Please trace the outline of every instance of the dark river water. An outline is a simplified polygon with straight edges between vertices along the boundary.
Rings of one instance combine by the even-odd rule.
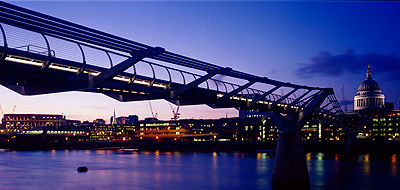
[[[191,189],[271,189],[270,182],[274,156],[270,153],[223,153],[151,152],[136,152],[132,154],[120,154],[116,151],[100,150],[96,151],[88,150],[63,150],[59,151],[0,151],[0,189]],[[360,155],[357,161],[352,162],[344,160],[342,156],[338,154],[308,153],[307,158],[311,182],[311,189],[400,189],[400,170],[399,162],[400,156],[396,154],[383,156],[365,155]],[[76,169],[80,166],[87,166],[90,170],[86,173],[78,173]]]

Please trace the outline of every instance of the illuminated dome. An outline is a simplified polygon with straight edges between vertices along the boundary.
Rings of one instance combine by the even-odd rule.
[[[370,66],[368,66],[367,74],[366,79],[362,82],[358,88],[358,91],[371,91],[380,90],[380,88],[378,84],[375,80],[373,80],[371,75]]]
[[[373,109],[380,109],[384,108],[384,96],[381,92],[379,84],[374,80],[372,78],[370,66],[368,66],[367,75],[366,73],[366,78],[360,85],[357,92],[357,96],[354,97],[354,110],[356,111],[360,110]]]

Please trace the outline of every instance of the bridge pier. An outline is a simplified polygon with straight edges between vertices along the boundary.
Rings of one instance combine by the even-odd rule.
[[[358,157],[357,142],[357,137],[356,139],[357,134],[355,132],[349,131],[346,133],[347,137],[346,150],[345,156],[346,160],[351,161],[356,161]]]
[[[310,182],[307,164],[304,151],[304,146],[303,146],[301,130],[306,121],[310,120],[314,113],[329,94],[329,90],[326,91],[320,91],[310,103],[302,110],[300,112],[287,114],[281,115],[283,114],[272,112],[267,112],[270,119],[279,130],[279,134],[276,151],[272,177],[271,182],[273,189],[310,189]]]
[[[271,183],[274,189],[284,189],[289,188],[304,189],[308,189],[310,186],[309,174],[308,171],[307,164],[304,152],[304,148],[300,131],[288,131],[290,132],[280,131],[275,156],[274,166],[272,176]]]
[[[275,156],[274,164],[271,182],[273,189],[285,189],[289,188],[304,189],[309,189],[310,185],[309,175],[305,156],[303,143],[302,141],[301,128],[297,124],[298,119],[298,115],[296,114],[284,116],[278,113],[269,112],[268,114],[271,120],[274,124],[279,130],[279,134]]]
[[[346,149],[346,153],[348,154],[352,154],[356,152],[357,150],[356,145],[357,147],[357,137],[356,139],[357,134],[350,132],[351,133],[347,133],[347,138]]]

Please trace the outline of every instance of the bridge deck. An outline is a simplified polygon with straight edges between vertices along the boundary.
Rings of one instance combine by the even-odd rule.
[[[89,78],[96,75],[108,69],[92,65],[85,65],[86,69],[82,74],[77,74],[79,69],[83,67],[82,63],[67,60],[54,57],[48,68],[42,68],[43,64],[49,58],[45,55],[11,48],[5,48],[0,46],[0,51],[6,50],[7,54],[1,62],[0,67],[0,84],[1,84],[23,95],[34,95],[61,92],[70,91],[78,91],[102,93],[120,101],[131,101],[157,99],[166,99],[174,102],[174,100],[169,98],[169,90],[182,87],[184,84],[157,79],[125,72],[115,77],[110,81],[97,88],[88,88]],[[185,94],[179,98],[181,105],[205,104],[209,104],[215,101],[219,97],[221,97],[228,92],[224,92],[198,87],[194,87],[190,92]],[[247,93],[242,95],[237,95],[232,97],[228,107],[232,107],[232,102],[239,106],[252,100]],[[269,105],[273,103],[273,100],[258,101],[260,105]],[[287,104],[283,103],[278,106],[287,106]]]

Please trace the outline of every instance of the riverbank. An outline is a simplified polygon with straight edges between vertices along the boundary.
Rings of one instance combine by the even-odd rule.
[[[200,152],[257,152],[264,151],[273,152],[276,147],[276,142],[243,142],[239,141],[233,142],[208,141],[204,142],[182,141],[163,141],[159,142],[155,141],[125,141],[103,142],[70,142],[48,143],[33,139],[26,139],[26,140],[13,143],[0,143],[0,149],[23,150],[63,150],[67,149],[84,150],[95,150],[102,149],[107,150],[130,149],[136,149],[140,151],[153,151],[157,150],[164,151],[172,151],[191,152],[195,151]],[[359,142],[355,147],[355,153],[396,153],[400,152],[400,143]],[[335,143],[313,142],[305,142],[304,145],[305,152],[341,153],[344,153],[346,149],[346,145],[341,142]]]

